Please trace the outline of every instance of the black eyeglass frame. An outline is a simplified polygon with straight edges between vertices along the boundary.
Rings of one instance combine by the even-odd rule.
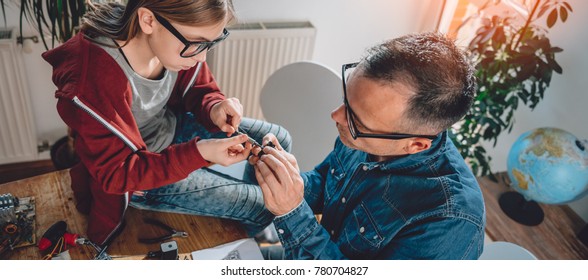
[[[342,74],[343,92],[344,106],[345,106],[347,122],[350,133],[354,140],[358,138],[373,138],[388,139],[397,140],[416,137],[420,138],[435,139],[438,135],[430,135],[410,134],[394,133],[384,134],[364,133],[359,131],[356,124],[354,119],[356,116],[349,104],[347,97],[347,90],[346,79],[345,74],[348,69],[356,67],[359,63],[359,62],[342,65]]]
[[[223,30],[223,34],[218,38],[212,41],[197,41],[195,42],[187,40],[170,22],[161,16],[154,12],[153,13],[158,22],[160,23],[178,39],[185,45],[184,49],[180,52],[180,56],[184,58],[189,58],[197,55],[204,51],[204,50],[208,50],[212,49],[215,45],[224,40],[229,36],[230,32],[225,28]],[[196,45],[196,49],[195,53],[188,55],[183,55],[192,45]]]

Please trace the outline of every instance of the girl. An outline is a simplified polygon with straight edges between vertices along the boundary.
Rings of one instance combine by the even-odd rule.
[[[42,54],[53,67],[53,80],[56,85],[57,108],[61,117],[71,129],[75,138],[75,149],[80,161],[70,172],[78,210],[89,214],[88,237],[98,244],[107,245],[120,230],[127,205],[151,210],[214,216],[239,220],[251,236],[270,224],[274,216],[264,208],[260,189],[255,183],[252,167],[246,169],[246,181],[241,181],[205,168],[209,164],[216,163],[226,166],[246,159],[252,148],[245,135],[231,136],[240,129],[259,142],[266,133],[274,133],[287,150],[290,146],[290,136],[283,128],[265,122],[242,118],[242,106],[236,98],[225,98],[219,89],[205,62],[207,51],[225,39],[230,33],[224,28],[234,16],[231,0],[130,0],[126,6],[119,4],[95,5],[86,16],[79,34],[61,46]]]

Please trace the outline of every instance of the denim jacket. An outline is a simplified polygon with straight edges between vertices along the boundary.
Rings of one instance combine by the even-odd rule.
[[[305,198],[299,206],[287,214],[277,217],[274,222],[288,259],[477,259],[482,251],[484,239],[485,211],[481,190],[474,176],[445,132],[434,140],[430,149],[419,153],[381,162],[371,162],[365,152],[348,148],[338,138],[333,150],[322,163],[302,175],[305,185]],[[323,213],[320,226],[313,214]]]

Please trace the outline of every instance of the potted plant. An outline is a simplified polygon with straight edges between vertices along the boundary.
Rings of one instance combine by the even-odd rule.
[[[50,49],[44,35],[50,35],[51,39],[50,44],[52,49],[56,42],[64,42],[71,38],[77,31],[81,23],[81,19],[88,9],[92,7],[92,2],[116,2],[113,0],[109,1],[71,0],[11,0],[0,0],[0,4],[4,19],[4,23],[6,26],[6,5],[13,3],[19,7],[19,19],[20,17],[19,33],[22,38],[23,25],[27,23],[34,27],[37,31],[46,49]]]
[[[56,42],[61,43],[67,41],[76,34],[81,23],[82,18],[87,11],[93,7],[93,2],[98,3],[114,2],[117,0],[104,0],[100,1],[80,0],[0,0],[0,9],[2,12],[5,27],[7,25],[6,18],[6,9],[7,5],[12,4],[18,8],[19,12],[19,31],[21,39],[23,34],[23,25],[28,24],[34,27],[40,36],[42,42],[47,50],[54,47]],[[79,160],[76,155],[73,149],[73,139],[68,135],[61,138],[51,146],[50,155],[55,168],[59,170],[71,167]],[[51,35],[50,46],[47,41],[45,35]]]
[[[511,132],[514,124],[514,112],[519,106],[524,105],[534,109],[543,98],[554,72],[562,75],[562,67],[556,62],[555,55],[563,49],[552,45],[548,37],[548,32],[558,21],[565,22],[573,9],[566,1],[548,0],[525,1],[529,6],[508,1],[491,0],[479,7],[478,13],[466,19],[458,30],[470,24],[473,19],[478,19],[480,24],[469,44],[468,48],[476,64],[476,75],[478,79],[478,92],[472,107],[461,122],[457,123],[451,130],[451,138],[476,175],[490,175],[494,178],[490,166],[491,158],[483,147],[482,141],[490,141],[495,146],[499,135],[505,131]],[[506,16],[493,15],[489,12],[501,4],[512,13]],[[546,28],[536,24],[541,18],[546,18]]]

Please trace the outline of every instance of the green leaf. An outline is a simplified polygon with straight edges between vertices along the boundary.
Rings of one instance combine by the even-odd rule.
[[[542,100],[551,80],[553,72],[562,71],[561,66],[555,61],[555,54],[564,51],[560,48],[552,46],[547,35],[549,31],[560,19],[566,22],[572,7],[564,0],[527,1],[532,5],[532,11],[522,25],[520,19],[511,17],[486,16],[486,5],[480,8],[480,13],[473,16],[481,19],[482,24],[476,31],[468,46],[476,66],[475,75],[478,82],[477,93],[473,104],[455,131],[459,138],[451,137],[460,153],[476,174],[492,174],[489,163],[491,158],[481,146],[481,141],[486,140],[496,146],[500,133],[512,132],[515,122],[516,110],[524,105],[533,109]],[[545,16],[546,28],[534,24],[537,19]],[[493,8],[500,0],[486,0],[488,9]]]
[[[517,81],[522,82],[526,80],[533,75],[535,68],[536,67],[530,64],[524,64],[521,68],[521,69],[517,74]]]
[[[560,14],[562,22],[565,22],[567,20],[568,16],[567,10],[562,6],[561,8],[560,6]]]
[[[526,45],[524,45],[519,48],[519,49],[521,53],[530,54],[534,54],[536,51],[536,49]]]
[[[483,33],[483,35],[480,40],[480,43],[485,43],[493,36],[495,31],[496,31],[496,27],[492,27],[492,28]]]
[[[505,43],[506,39],[504,32],[503,27],[498,27],[495,32],[492,38],[493,46],[494,49],[500,49],[500,46]]]
[[[0,0],[0,5],[2,9],[2,12],[4,21],[4,25],[6,28],[7,24],[6,18],[5,5],[4,0]]]
[[[523,43],[533,48],[534,49],[540,49],[541,47],[541,43],[539,39],[535,38],[531,38],[524,40]]]
[[[545,2],[537,16],[537,18],[539,18],[551,7],[552,3],[550,2]]]
[[[549,28],[553,27],[556,22],[558,17],[558,13],[557,9],[553,9],[550,13],[547,19],[547,25]]]
[[[550,83],[552,77],[552,73],[551,69],[546,69],[548,70],[543,71],[542,76],[542,78],[548,86],[549,82]]]
[[[551,48],[546,52],[551,53],[556,53],[561,52],[564,50],[561,48],[557,47],[553,47]]]
[[[562,74],[563,71],[560,65],[553,59],[548,58],[547,61],[548,61],[548,65],[556,72],[559,74]]]

